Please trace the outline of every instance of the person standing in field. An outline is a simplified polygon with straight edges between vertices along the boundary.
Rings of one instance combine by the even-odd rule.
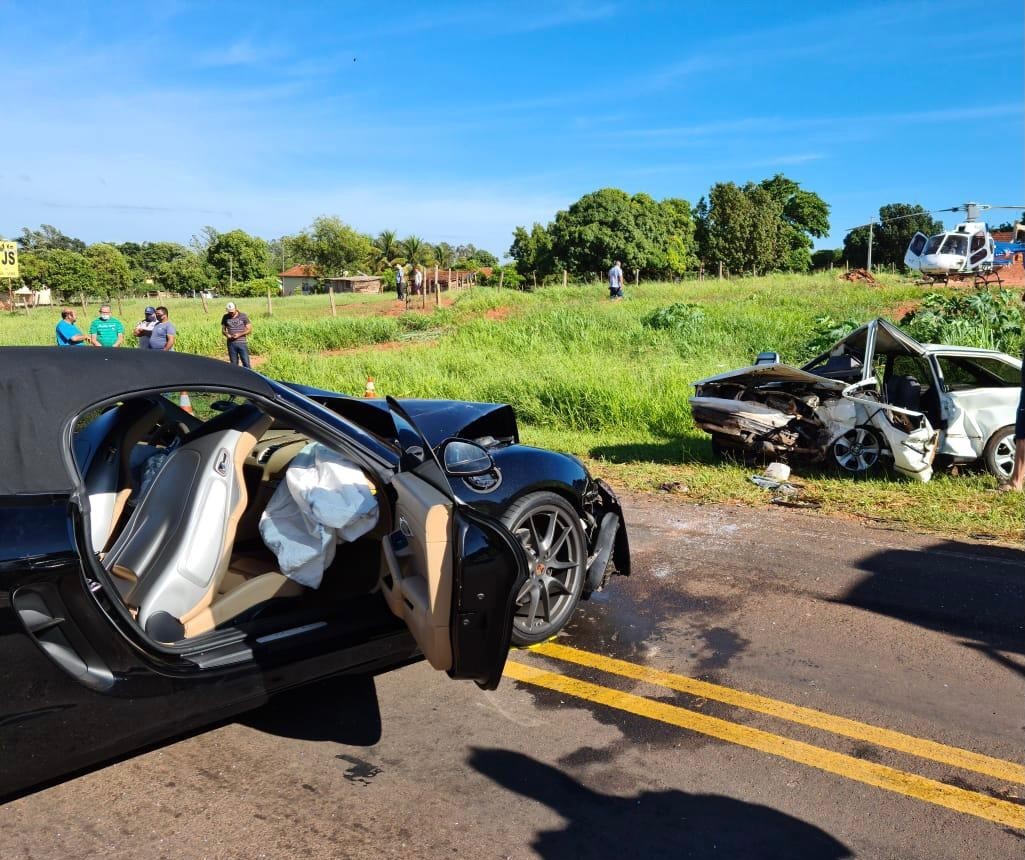
[[[147,306],[144,311],[144,319],[137,324],[134,329],[134,333],[138,340],[138,348],[143,349],[148,349],[150,335],[157,322],[155,312],[155,308],[151,306]]]
[[[413,291],[414,295],[420,295],[422,291],[423,279],[423,273],[418,264],[414,267],[413,278]]]
[[[405,300],[405,288],[403,268],[402,268],[401,264],[396,264],[395,269],[395,274],[397,294],[397,300]]]
[[[120,320],[113,317],[110,305],[106,304],[100,306],[98,316],[90,325],[89,334],[93,346],[101,347],[121,347],[124,342],[124,327]]]
[[[623,295],[622,287],[623,283],[623,273],[620,261],[616,260],[613,266],[608,273],[608,280],[611,300],[622,299]]]
[[[226,311],[221,320],[223,334],[227,340],[227,349],[230,362],[234,365],[240,364],[246,368],[250,368],[250,357],[248,352],[247,337],[252,331],[252,325],[248,316],[238,310],[234,302],[229,302],[226,306]]]
[[[167,308],[159,305],[155,310],[156,323],[150,334],[148,347],[150,350],[173,351],[177,333],[175,327],[169,320],[169,313]]]
[[[76,324],[76,312],[70,308],[62,308],[61,313],[61,320],[56,327],[56,343],[58,347],[83,346],[91,343],[90,337],[79,330]]]

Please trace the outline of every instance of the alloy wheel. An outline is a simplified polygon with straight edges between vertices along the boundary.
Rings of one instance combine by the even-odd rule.
[[[586,550],[583,531],[575,513],[554,502],[530,505],[518,515],[509,527],[522,544],[530,562],[530,574],[517,596],[513,638],[519,644],[538,642],[555,634],[564,625],[579,599],[586,571]]]
[[[864,473],[869,471],[878,464],[881,453],[881,443],[876,433],[867,427],[856,427],[837,439],[833,444],[832,449],[833,458],[840,468],[850,473]]]

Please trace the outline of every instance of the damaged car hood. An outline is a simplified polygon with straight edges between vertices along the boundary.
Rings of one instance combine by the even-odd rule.
[[[396,400],[415,421],[417,426],[433,447],[451,437],[474,439],[489,436],[512,443],[519,443],[515,412],[510,405],[454,401],[400,398]],[[294,383],[284,383],[289,387],[349,419],[361,423],[360,412],[373,411],[379,420],[391,424],[391,415],[386,401],[382,398],[357,398],[339,393]]]
[[[750,366],[734,370],[696,381],[695,386],[728,381],[743,385],[759,385],[774,382],[795,382],[810,384],[840,392],[847,387],[847,383],[826,378],[789,365],[781,364],[765,364]]]

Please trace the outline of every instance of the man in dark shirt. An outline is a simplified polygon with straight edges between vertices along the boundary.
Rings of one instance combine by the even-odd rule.
[[[250,368],[250,359],[247,344],[247,337],[252,331],[251,322],[247,315],[239,311],[233,301],[226,304],[226,312],[221,320],[222,332],[226,339],[229,359],[232,364],[240,364],[246,368]]]

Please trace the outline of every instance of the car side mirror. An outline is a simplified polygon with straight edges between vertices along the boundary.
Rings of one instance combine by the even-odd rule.
[[[457,439],[451,439],[443,444],[442,453],[442,461],[447,474],[458,477],[470,477],[485,474],[493,470],[495,465],[491,455],[481,446],[473,442]]]
[[[754,363],[755,366],[764,365],[775,365],[780,363],[780,357],[779,353],[772,351],[766,351],[764,352],[760,352],[756,357]]]

